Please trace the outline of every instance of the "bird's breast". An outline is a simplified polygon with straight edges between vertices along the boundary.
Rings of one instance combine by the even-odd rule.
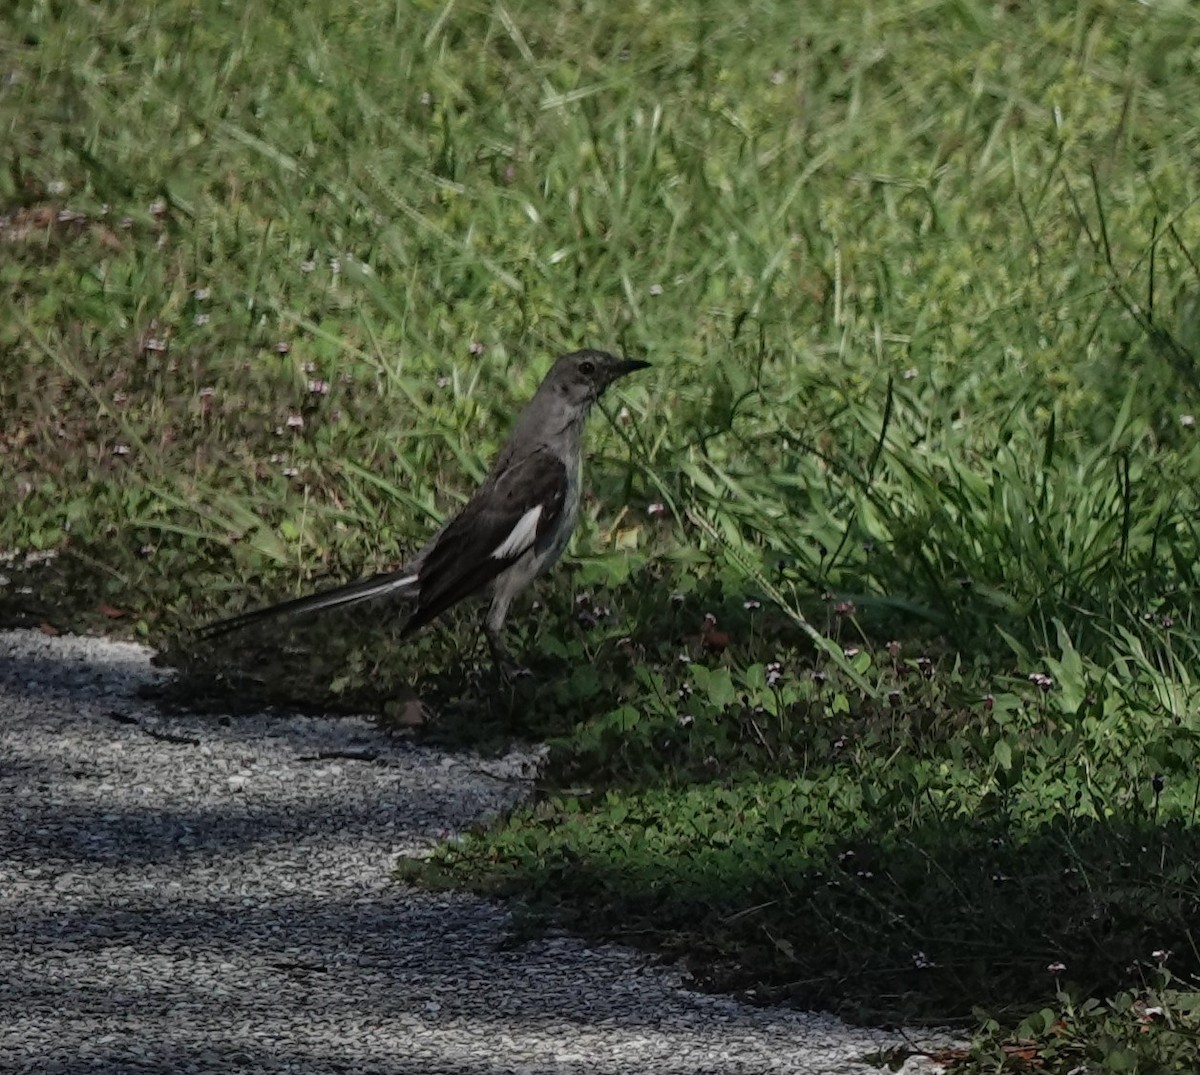
[[[538,567],[539,574],[549,569],[561,556],[567,547],[577,522],[581,493],[581,475],[582,467],[581,463],[574,467],[568,467],[567,480],[563,503],[559,519],[555,525]]]

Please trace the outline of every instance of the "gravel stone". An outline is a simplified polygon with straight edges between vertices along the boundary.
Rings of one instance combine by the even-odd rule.
[[[540,754],[530,749],[495,759],[425,749],[383,734],[367,719],[263,715],[221,717],[165,714],[135,695],[139,686],[171,674],[150,665],[151,651],[134,643],[0,631],[0,1071],[58,1075],[81,1073],[449,1073],[733,1075],[880,1072],[867,1054],[916,1040],[935,1048],[948,1038],[852,1028],[827,1015],[751,1006],[685,989],[680,972],[629,949],[552,936],[514,948],[505,945],[509,918],[501,906],[470,895],[423,893],[395,883],[393,865],[525,797]],[[935,1070],[914,1056],[904,1072]]]

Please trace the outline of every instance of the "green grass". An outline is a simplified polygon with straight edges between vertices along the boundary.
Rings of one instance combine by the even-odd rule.
[[[873,1019],[964,1019],[981,1034],[964,1070],[1072,1070],[1194,1070],[1198,823],[1200,510],[1200,15],[1179,2],[701,4],[363,3],[334,14],[320,3],[30,3],[0,14],[0,521],[2,619],[129,632],[158,644],[181,669],[191,704],[307,704],[393,711],[411,687],[437,704],[427,737],[486,745],[513,735],[551,738],[553,749],[538,803],[442,849],[419,880],[511,894],[537,923],[546,916],[686,955],[701,981]],[[202,650],[186,634],[205,619],[399,562],[468,494],[554,353],[587,343],[649,357],[656,367],[618,390],[590,428],[589,498],[570,562],[537,589],[538,615],[514,617],[515,641],[539,670],[538,688],[497,694],[484,669],[470,609],[401,648],[394,618],[342,617]]]

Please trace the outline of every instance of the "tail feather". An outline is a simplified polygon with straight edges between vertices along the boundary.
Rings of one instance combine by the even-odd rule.
[[[393,572],[374,576],[318,593],[304,596],[248,612],[203,626],[197,632],[199,639],[210,639],[266,620],[307,614],[351,605],[389,595],[400,595],[417,589],[418,578],[416,573]]]

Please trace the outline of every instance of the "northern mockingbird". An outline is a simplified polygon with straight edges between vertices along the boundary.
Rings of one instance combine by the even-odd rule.
[[[272,618],[306,614],[389,596],[403,596],[416,603],[401,633],[405,638],[465,597],[487,590],[492,597],[482,626],[493,659],[505,679],[519,673],[502,642],[501,630],[513,599],[560,558],[576,525],[581,488],[582,436],[587,415],[605,389],[620,377],[650,365],[644,361],[618,358],[603,351],[584,349],[559,357],[520,416],[482,484],[460,513],[449,521],[403,568],[236,616],[201,628],[199,637],[210,638]]]

